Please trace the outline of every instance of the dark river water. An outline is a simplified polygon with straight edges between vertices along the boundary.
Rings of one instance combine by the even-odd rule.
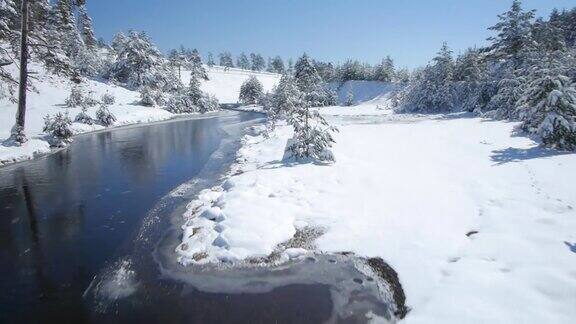
[[[302,281],[291,273],[290,279],[283,282],[270,272],[257,274],[261,283],[270,278],[264,289],[244,289],[236,284],[239,280],[249,278],[250,274],[228,270],[228,275],[208,271],[198,274],[188,269],[164,269],[162,260],[168,260],[179,239],[179,218],[186,203],[200,190],[214,185],[234,159],[240,138],[254,125],[262,122],[262,115],[253,113],[221,112],[204,118],[181,120],[78,136],[69,148],[35,160],[0,168],[0,323],[107,323],[122,322],[154,323],[292,323],[359,322],[355,309],[366,311],[365,303],[335,314],[336,305],[345,303],[334,292],[354,290],[358,282],[368,282],[345,261],[332,271],[335,286],[325,280],[311,280],[312,273],[336,263],[320,258],[314,261],[315,267],[300,265]],[[388,310],[386,305],[361,294],[373,312],[385,316]],[[184,183],[181,190],[172,191]],[[173,259],[163,264],[174,264]]]

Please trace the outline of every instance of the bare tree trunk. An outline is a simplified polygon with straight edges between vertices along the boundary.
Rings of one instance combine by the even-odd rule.
[[[22,6],[21,11],[22,15],[21,38],[20,61],[20,72],[19,95],[18,109],[16,119],[16,125],[23,133],[25,124],[26,102],[26,97],[28,73],[27,69],[28,59],[28,43],[27,39],[28,35],[28,11],[29,7],[28,0],[22,0]]]

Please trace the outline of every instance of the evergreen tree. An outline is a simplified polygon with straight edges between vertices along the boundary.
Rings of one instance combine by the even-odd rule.
[[[387,56],[380,64],[376,66],[374,73],[374,79],[379,81],[388,82],[392,82],[395,77],[395,74],[394,63],[391,57]]]
[[[248,70],[250,69],[250,62],[247,56],[243,51],[237,59],[237,61],[236,66],[241,69]]]
[[[145,85],[153,87],[162,87],[166,84],[167,72],[163,68],[164,60],[160,52],[144,32],[139,32],[131,31],[123,43],[116,43],[115,45],[118,49],[116,61],[106,75],[110,78],[126,84],[132,88],[138,88]],[[122,39],[120,35],[117,41]]]
[[[234,65],[231,52],[224,52],[219,55],[220,62],[220,66],[222,66],[226,68],[233,68],[234,66]]]
[[[263,57],[259,54],[252,53],[250,54],[251,64],[251,69],[254,71],[262,71],[265,69],[266,65],[266,63]]]
[[[95,37],[93,29],[92,20],[89,16],[87,12],[86,5],[86,0],[77,0],[78,12],[79,16],[78,17],[78,28],[83,39],[84,44],[89,48],[91,48],[97,44],[97,41]]]
[[[409,112],[437,112],[450,111],[454,108],[453,86],[453,76],[454,64],[451,51],[445,42],[441,49],[433,60],[433,64],[428,66],[421,72],[417,76],[411,86],[407,88],[403,103],[401,105],[400,109]]]
[[[208,74],[202,63],[202,61],[201,57],[199,53],[195,48],[191,53],[189,64],[189,66],[191,73],[191,77],[195,79],[202,80],[209,80],[208,75]]]
[[[488,29],[497,32],[496,36],[487,39],[492,42],[489,48],[489,58],[497,60],[502,59],[507,60],[511,60],[514,66],[518,66],[523,62],[522,57],[525,53],[533,44],[531,32],[532,25],[532,21],[534,17],[534,10],[524,11],[519,0],[514,0],[509,11],[498,16],[500,21],[495,25]]]
[[[285,68],[284,63],[281,57],[279,56],[277,56],[273,58],[271,64],[272,68],[272,72],[280,74],[284,74],[285,72]]]
[[[519,116],[523,122],[520,127],[525,131],[538,135],[546,146],[567,150],[576,150],[576,90],[572,81],[562,73],[564,68],[556,57],[551,56],[530,74],[531,80],[527,86],[527,90],[519,102]]]
[[[214,66],[215,64],[214,58],[212,53],[210,52],[209,51],[207,58],[207,65],[210,67]]]
[[[249,105],[254,105],[260,103],[261,99],[264,95],[263,91],[263,87],[260,81],[256,77],[252,75],[243,83],[240,90],[239,101],[244,104]]]

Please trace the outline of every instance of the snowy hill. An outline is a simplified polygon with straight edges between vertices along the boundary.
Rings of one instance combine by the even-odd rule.
[[[351,92],[354,104],[362,103],[370,101],[386,101],[391,92],[399,87],[399,85],[387,82],[377,81],[347,81],[343,83],[337,82],[329,83],[329,88],[337,93],[339,104],[345,104],[347,101],[349,93]]]
[[[279,82],[281,75],[279,74],[264,72],[256,72],[248,70],[238,69],[234,68],[226,69],[220,66],[214,66],[212,67],[206,67],[208,74],[209,80],[202,83],[201,89],[206,92],[215,96],[222,103],[237,103],[239,98],[240,88],[244,81],[253,75],[262,83],[264,91],[265,92],[271,91],[275,85]],[[188,84],[190,76],[188,71],[182,71],[182,80],[184,84]]]
[[[31,84],[35,89],[29,92],[26,119],[26,132],[30,140],[21,147],[10,146],[2,144],[10,135],[10,130],[14,123],[17,105],[5,99],[0,100],[0,165],[13,162],[29,159],[37,155],[49,152],[50,148],[43,135],[44,117],[48,114],[53,115],[59,112],[68,113],[72,120],[80,112],[81,108],[67,108],[64,104],[74,84],[67,79],[47,73],[41,65],[32,65],[31,70],[38,72]],[[112,94],[117,100],[109,109],[116,116],[117,120],[114,126],[159,121],[173,118],[177,116],[159,107],[146,107],[138,104],[140,97],[139,92],[129,90],[119,86],[93,80],[84,80],[83,87],[90,93],[93,98],[98,99],[105,93]],[[215,96],[222,103],[237,103],[241,84],[253,73],[263,83],[265,91],[270,91],[279,80],[281,75],[263,72],[256,73],[251,71],[236,69],[225,70],[221,67],[213,67],[208,69],[210,80],[202,84],[202,89]],[[80,133],[102,129],[102,126],[73,123],[73,129],[75,133]],[[88,108],[88,114],[94,116],[98,107]],[[188,83],[189,74],[183,71],[183,80]],[[17,75],[17,71],[13,70],[13,75]]]

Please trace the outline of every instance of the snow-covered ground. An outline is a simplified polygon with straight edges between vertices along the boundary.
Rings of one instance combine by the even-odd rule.
[[[48,114],[54,115],[59,112],[68,112],[72,120],[80,112],[81,108],[68,108],[64,106],[65,100],[69,96],[73,83],[66,79],[46,73],[43,67],[36,65],[31,65],[31,71],[39,72],[31,82],[36,91],[29,91],[26,118],[26,132],[30,140],[21,147],[6,145],[5,140],[9,138],[11,129],[15,121],[17,105],[7,100],[0,100],[0,165],[30,159],[38,155],[50,152],[50,148],[42,132],[44,124],[44,117]],[[140,96],[138,92],[128,90],[122,87],[87,79],[83,84],[84,90],[91,91],[94,98],[99,99],[103,94],[108,93],[116,97],[116,102],[108,108],[118,118],[113,126],[159,121],[176,117],[177,116],[161,108],[155,107],[147,107],[139,105]],[[209,69],[210,80],[202,84],[202,89],[217,97],[221,103],[237,102],[241,84],[252,74],[256,75],[264,85],[265,90],[270,90],[279,79],[279,75],[263,72],[257,73],[235,69],[226,70],[216,66]],[[80,133],[104,128],[97,125],[90,126],[74,122],[73,127],[74,133]],[[94,116],[98,107],[88,108],[89,115]],[[188,73],[183,72],[183,77],[189,78]],[[15,76],[18,71],[13,71]]]
[[[233,68],[228,69],[218,66],[211,67],[207,67],[209,80],[202,82],[201,89],[205,92],[216,96],[221,103],[237,103],[239,99],[240,89],[242,85],[250,76],[254,75],[262,83],[264,92],[268,92],[272,90],[275,85],[279,82],[281,75],[267,72],[257,72]],[[190,75],[188,71],[182,71],[181,76],[184,84],[188,84],[190,79]]]
[[[391,91],[397,88],[397,84],[379,81],[372,81],[352,80],[341,83],[339,82],[334,82],[329,84],[329,88],[334,91],[335,91],[338,97],[338,102],[342,105],[346,104],[350,93],[352,96],[352,100],[354,104],[363,103],[371,101],[381,101],[387,97]]]
[[[531,139],[512,135],[515,123],[497,122],[461,115],[438,116],[434,117],[397,115],[379,108],[381,103],[371,103],[353,107],[333,107],[322,109],[322,113],[339,126],[334,152],[337,160],[333,165],[287,164],[282,160],[287,139],[291,136],[291,129],[281,125],[268,140],[261,135],[245,137],[238,161],[222,186],[201,192],[198,200],[189,203],[183,242],[177,249],[183,263],[236,260],[268,255],[302,228],[321,228],[325,233],[315,241],[316,250],[322,252],[351,251],[362,256],[381,257],[398,271],[411,311],[404,321],[408,323],[574,323],[576,313],[576,155],[541,149]],[[284,258],[298,257],[304,251],[292,249],[284,252]]]

